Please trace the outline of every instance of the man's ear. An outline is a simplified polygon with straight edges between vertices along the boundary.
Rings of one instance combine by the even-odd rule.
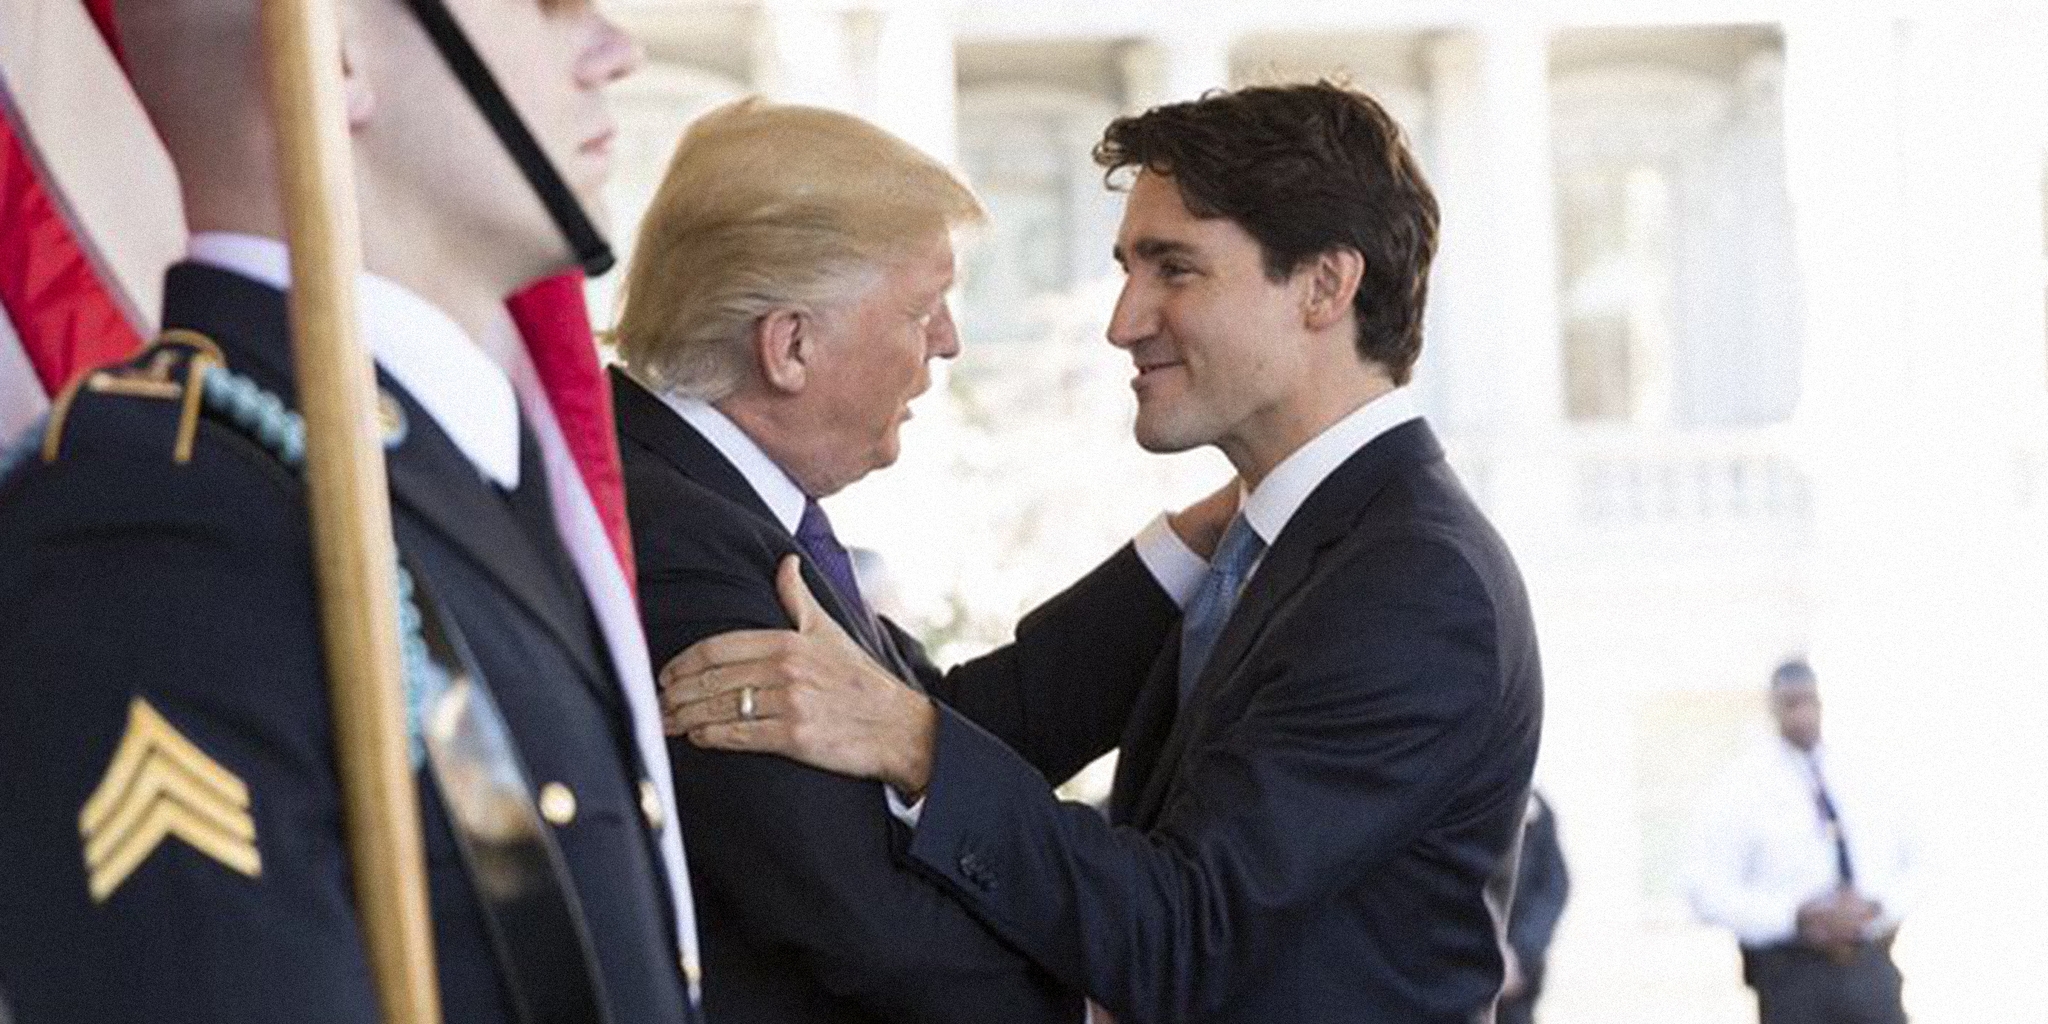
[[[1333,326],[1351,311],[1365,270],[1365,262],[1361,253],[1351,248],[1336,248],[1317,256],[1301,271],[1307,276],[1303,307],[1304,322],[1310,329],[1321,330]]]
[[[814,322],[808,313],[792,308],[778,308],[756,320],[753,339],[755,353],[764,381],[772,392],[785,395],[799,394],[807,384],[808,362],[814,353]]]
[[[343,92],[349,130],[353,133],[366,127],[375,113],[376,96],[358,57],[362,51],[362,39],[357,18],[350,5],[343,4],[340,19],[339,51],[341,56]]]

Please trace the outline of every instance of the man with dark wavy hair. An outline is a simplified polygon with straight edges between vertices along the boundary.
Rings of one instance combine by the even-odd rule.
[[[1107,334],[1136,364],[1137,440],[1155,452],[1215,445],[1238,471],[1237,511],[1214,544],[1147,558],[1184,614],[1145,682],[1106,702],[1107,681],[1072,673],[1070,693],[1123,710],[1110,721],[1074,713],[1058,699],[1034,700],[1023,716],[1040,732],[1123,749],[1109,820],[1055,799],[1028,745],[1013,751],[955,712],[888,683],[794,586],[784,592],[800,631],[726,634],[690,650],[669,667],[671,721],[702,746],[775,752],[888,783],[913,804],[899,852],[1005,939],[1126,1022],[1489,1021],[1503,977],[1505,899],[1540,728],[1540,671],[1527,598],[1508,550],[1461,487],[1403,385],[1415,362],[1438,213],[1395,122],[1367,95],[1327,83],[1222,92],[1111,123],[1096,159],[1130,190],[1115,253],[1128,275]]]

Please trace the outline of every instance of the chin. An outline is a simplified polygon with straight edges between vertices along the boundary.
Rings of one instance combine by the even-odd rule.
[[[892,438],[889,443],[877,450],[872,459],[869,468],[869,472],[886,468],[896,463],[900,455],[900,445]]]
[[[1199,432],[1189,429],[1182,425],[1149,421],[1141,410],[1134,427],[1134,437],[1142,449],[1155,454],[1171,454],[1190,450],[1208,442],[1207,438],[1199,436]]]

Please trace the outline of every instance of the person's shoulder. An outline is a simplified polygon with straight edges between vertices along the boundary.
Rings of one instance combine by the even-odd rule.
[[[47,515],[75,525],[105,520],[137,522],[259,517],[262,506],[300,501],[292,461],[303,454],[303,428],[278,398],[227,371],[216,347],[202,337],[178,331],[125,361],[85,372],[59,394],[42,420],[15,440],[0,463],[0,504],[29,519]]]
[[[720,569],[771,578],[778,558],[794,550],[794,540],[782,527],[758,512],[651,457],[627,460],[629,513],[636,552],[643,574],[651,572]]]

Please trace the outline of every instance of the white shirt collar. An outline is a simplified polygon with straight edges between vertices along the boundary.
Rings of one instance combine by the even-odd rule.
[[[520,434],[516,394],[506,373],[446,313],[417,294],[385,278],[363,272],[357,281],[358,320],[362,341],[377,362],[420,404],[469,460],[491,481],[508,490],[517,487],[520,475]],[[234,272],[281,290],[289,290],[290,272],[288,248],[279,240],[244,234],[205,231],[190,238],[190,260]],[[494,329],[515,330],[507,315]]]
[[[1272,544],[1310,494],[1339,466],[1366,445],[1388,431],[1421,415],[1406,388],[1396,388],[1346,415],[1285,458],[1242,501],[1242,510],[1250,525],[1268,545]]]
[[[691,397],[671,394],[641,382],[708,441],[735,467],[753,490],[769,508],[778,522],[793,536],[797,531],[808,497],[787,474],[759,445],[725,414],[707,402]]]

